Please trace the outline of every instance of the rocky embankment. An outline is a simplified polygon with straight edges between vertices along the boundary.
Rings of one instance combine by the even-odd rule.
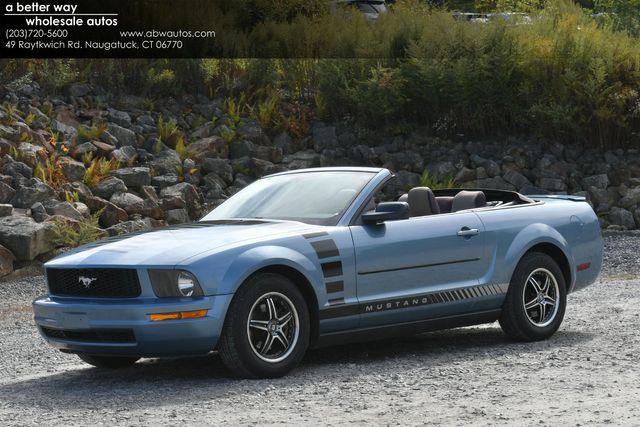
[[[496,141],[450,141],[429,137],[418,131],[403,137],[386,137],[342,123],[331,125],[311,121],[307,137],[293,138],[285,132],[264,129],[249,111],[241,112],[224,99],[192,96],[153,102],[136,96],[115,96],[85,84],[73,84],[60,96],[46,96],[34,82],[15,89],[0,89],[3,102],[0,113],[0,275],[7,275],[17,268],[47,259],[66,244],[60,236],[67,228],[81,234],[90,230],[97,238],[196,220],[203,214],[260,176],[284,170],[323,166],[355,165],[382,166],[397,172],[398,178],[391,192],[400,193],[408,187],[454,180],[457,186],[516,190],[530,194],[546,192],[580,194],[588,197],[606,229],[634,229],[640,227],[640,151],[636,149],[602,151],[531,138]]]

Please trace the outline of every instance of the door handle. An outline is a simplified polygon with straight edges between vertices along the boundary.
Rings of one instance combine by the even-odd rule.
[[[458,231],[457,235],[461,237],[471,237],[479,234],[479,230],[477,229],[471,229],[468,227],[464,227],[459,231]]]

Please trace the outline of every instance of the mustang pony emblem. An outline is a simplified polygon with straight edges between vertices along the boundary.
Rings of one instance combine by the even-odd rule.
[[[78,282],[81,282],[84,287],[88,289],[91,285],[93,282],[97,280],[97,278],[93,278],[82,276],[81,275],[78,279]]]

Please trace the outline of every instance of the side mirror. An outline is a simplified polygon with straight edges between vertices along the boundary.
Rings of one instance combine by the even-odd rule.
[[[379,203],[375,211],[371,211],[367,212],[362,215],[362,220],[364,224],[373,225],[384,223],[386,221],[408,219],[409,217],[409,205],[405,202],[382,202],[384,203]]]

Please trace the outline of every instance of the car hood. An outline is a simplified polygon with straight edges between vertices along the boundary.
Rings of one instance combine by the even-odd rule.
[[[298,222],[286,221],[241,220],[225,220],[223,221],[204,221],[109,238],[80,247],[61,255],[47,263],[45,267],[91,267],[108,266],[112,267],[125,266],[151,267],[156,266],[174,266],[187,259],[202,253],[217,249],[222,250],[226,247],[245,241],[270,240],[280,236],[304,232],[318,227]]]

